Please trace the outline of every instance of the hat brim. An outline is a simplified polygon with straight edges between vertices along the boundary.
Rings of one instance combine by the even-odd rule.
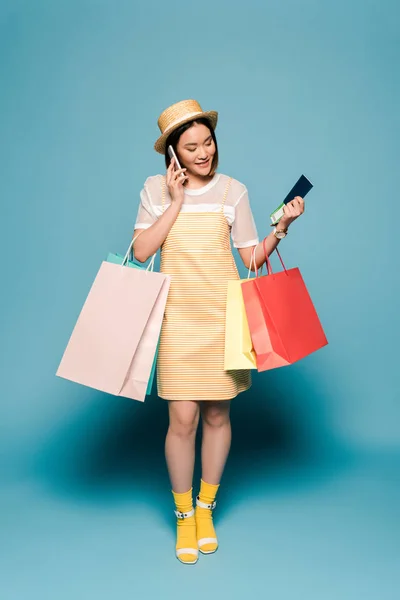
[[[182,125],[191,121],[194,121],[201,118],[206,118],[209,120],[212,127],[215,130],[218,120],[218,112],[214,111],[208,111],[206,112],[201,112],[194,116],[192,115],[186,119],[182,119],[158,138],[154,145],[154,149],[161,154],[165,154],[166,142],[171,133],[177,129]]]

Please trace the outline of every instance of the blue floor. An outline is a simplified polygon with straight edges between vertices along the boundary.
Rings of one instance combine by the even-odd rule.
[[[2,536],[1,571],[1,599],[8,600],[152,599],[221,597],[233,599],[252,598],[327,600],[397,600],[400,564],[399,522],[400,487],[398,456],[355,453],[331,448],[319,453],[299,442],[290,447],[282,432],[267,443],[261,439],[255,423],[255,438],[237,432],[218,498],[219,502],[215,516],[220,545],[216,555],[202,556],[196,566],[182,566],[174,556],[174,518],[162,452],[162,429],[166,426],[165,411],[150,435],[146,419],[155,415],[151,410],[134,406],[142,417],[134,421],[139,429],[122,417],[119,430],[113,422],[107,431],[94,421],[80,419],[81,426],[65,419],[59,430],[51,431],[32,451],[31,461],[23,476],[11,478],[1,491]],[[102,416],[109,423],[110,414]]]

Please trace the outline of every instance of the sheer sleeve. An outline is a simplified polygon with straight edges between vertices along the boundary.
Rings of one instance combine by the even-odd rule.
[[[147,179],[145,183],[143,188],[140,193],[140,202],[139,206],[135,225],[135,229],[146,229],[150,227],[157,219],[152,203],[151,195],[148,187],[149,179]]]
[[[231,233],[233,244],[235,248],[244,248],[257,245],[259,242],[257,230],[251,209],[247,189],[245,188],[236,204],[234,221],[232,225]]]

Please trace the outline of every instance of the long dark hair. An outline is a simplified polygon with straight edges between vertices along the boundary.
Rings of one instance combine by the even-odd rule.
[[[191,127],[192,127],[194,123],[205,125],[209,130],[215,145],[216,150],[212,162],[211,169],[209,174],[214,175],[216,170],[218,166],[218,147],[216,138],[214,130],[210,123],[208,119],[203,117],[204,118],[195,119],[184,124],[179,127],[171,133],[166,142],[165,158],[165,162],[167,169],[169,166],[171,161],[170,157],[168,153],[168,146],[171,145],[177,154],[177,145],[180,138],[183,133]]]

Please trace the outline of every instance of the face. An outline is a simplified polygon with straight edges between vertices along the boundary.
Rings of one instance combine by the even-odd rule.
[[[212,162],[216,149],[210,130],[205,125],[194,123],[191,127],[184,132],[179,139],[177,147],[178,157],[180,161],[188,170],[188,172],[198,176],[206,176],[210,173]]]

